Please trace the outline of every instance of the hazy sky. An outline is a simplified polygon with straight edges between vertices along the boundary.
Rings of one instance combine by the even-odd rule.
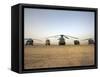
[[[74,36],[75,37],[79,37],[80,39],[84,38],[93,37],[94,35],[94,12],[90,12],[78,11],[71,11],[57,10],[39,9],[25,8],[24,13],[24,26],[25,24],[24,33],[25,33],[24,37],[27,38],[34,38],[41,39],[45,38],[49,36],[57,35],[61,34]]]

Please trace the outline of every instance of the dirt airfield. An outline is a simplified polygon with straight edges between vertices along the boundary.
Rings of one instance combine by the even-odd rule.
[[[41,46],[25,46],[24,49],[24,69],[32,69],[45,68],[49,68],[60,67],[64,67],[79,66],[84,66],[93,65],[94,63],[94,45],[71,45],[59,46],[55,45],[57,46],[53,45],[49,46],[39,45]]]

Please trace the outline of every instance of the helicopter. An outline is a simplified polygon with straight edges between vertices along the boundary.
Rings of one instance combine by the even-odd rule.
[[[66,45],[66,42],[65,42],[65,37],[66,39],[74,38],[74,39],[78,39],[78,38],[72,36],[69,36],[69,35],[63,35],[62,33],[61,35],[55,35],[55,36],[51,36],[47,38],[58,38],[59,37],[58,41],[59,40],[59,42],[58,43],[59,45]],[[78,40],[74,40],[74,45],[79,45],[80,43]],[[50,40],[49,39],[46,40],[46,45],[50,45]],[[60,36],[60,37],[59,36]]]
[[[34,44],[34,40],[40,41],[42,40],[37,39],[27,38],[23,39],[26,40],[25,46],[26,44],[26,46],[29,45],[33,46]]]
[[[92,39],[94,38],[86,38],[88,39],[83,39],[83,41],[87,40],[88,42],[88,44],[95,44],[94,40]]]
[[[79,40],[74,40],[74,45],[80,45],[80,44]]]
[[[48,39],[46,39],[46,41],[45,45],[50,45],[50,40]]]

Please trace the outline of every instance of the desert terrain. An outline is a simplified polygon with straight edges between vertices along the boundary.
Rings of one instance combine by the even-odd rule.
[[[32,69],[45,68],[60,67],[65,67],[78,66],[82,66],[93,65],[94,63],[94,45],[71,45],[59,46],[55,45],[57,46],[53,45],[49,46],[40,45],[38,46],[25,46],[24,49],[24,69]]]

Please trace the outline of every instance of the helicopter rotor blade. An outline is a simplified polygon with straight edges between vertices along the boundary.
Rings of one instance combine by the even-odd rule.
[[[70,39],[68,37],[64,35],[65,38]]]
[[[50,36],[46,38],[56,38],[61,35],[56,35],[54,36]]]
[[[88,38],[86,39],[81,40],[83,41],[92,39],[93,41],[93,38]]]
[[[77,39],[79,38],[67,35],[63,35],[65,36],[76,39]]]
[[[36,39],[28,38],[23,39],[26,40],[34,40],[41,41],[43,40]]]
[[[33,40],[42,41],[42,40],[37,39],[33,39]]]
[[[88,40],[90,39],[83,39],[83,41]]]
[[[33,38],[26,38],[23,40],[28,40]]]

